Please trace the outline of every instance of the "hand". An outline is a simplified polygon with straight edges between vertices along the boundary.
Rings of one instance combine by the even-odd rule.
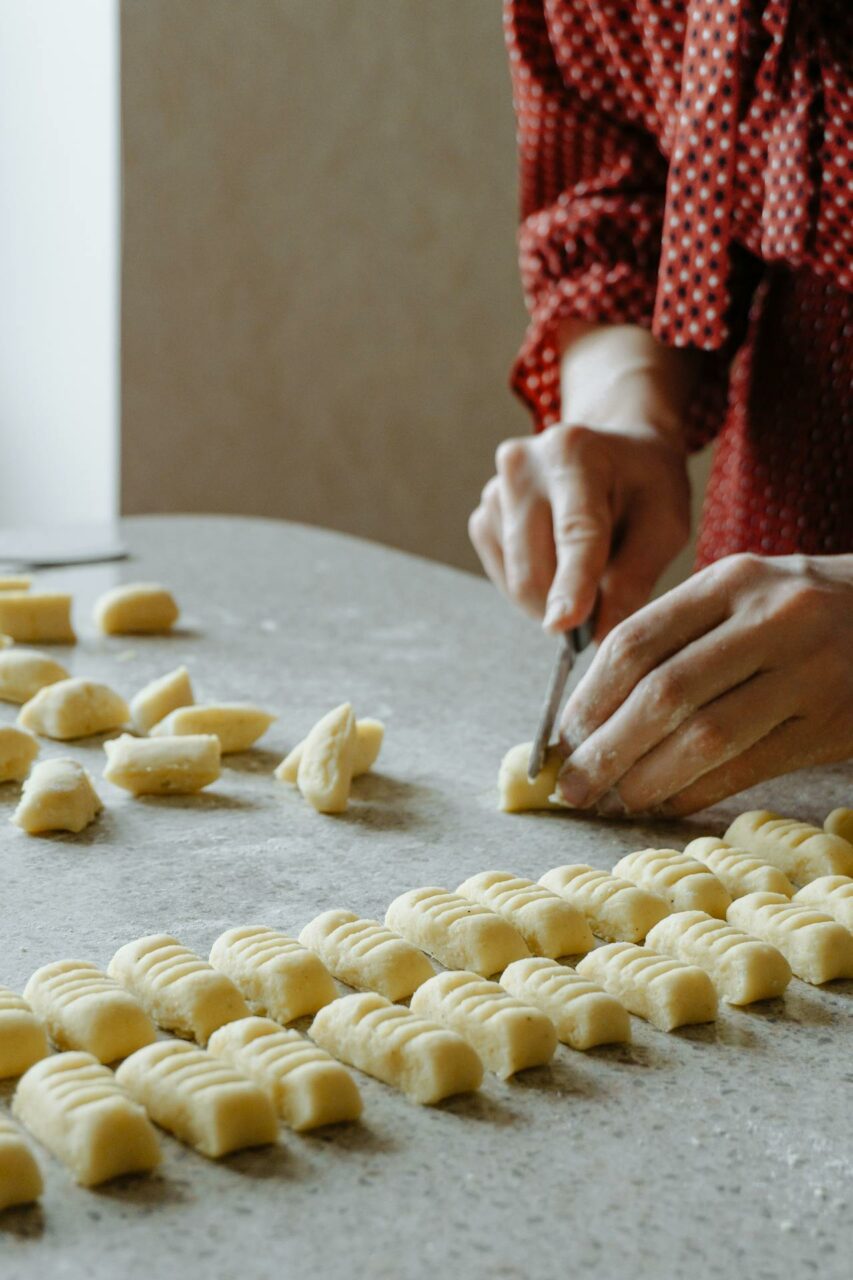
[[[647,812],[689,814],[773,776],[807,766],[853,757],[853,556],[760,558],[745,553],[717,562],[649,605],[612,631],[566,705],[560,737],[570,756],[557,783],[557,791],[574,807],[624,814]]]
[[[586,620],[600,594],[595,637],[600,640],[648,599],[655,582],[689,537],[689,490],[684,451],[676,439],[649,426],[616,431],[562,424],[532,438],[507,440],[496,451],[497,474],[487,485],[469,523],[469,534],[489,577],[514,602],[543,621],[547,629],[561,632]]]

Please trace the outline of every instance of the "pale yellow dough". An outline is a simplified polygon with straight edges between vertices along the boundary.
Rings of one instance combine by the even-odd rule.
[[[528,779],[528,768],[532,743],[518,744],[508,751],[501,762],[498,775],[499,809],[505,812],[518,812],[566,808],[557,801],[552,800],[555,790],[558,773],[564,761],[555,747],[548,748],[542,770],[533,782]]]
[[[732,924],[769,942],[782,952],[795,976],[813,985],[819,985],[840,978],[853,978],[853,934],[829,915],[810,906],[790,901],[782,895],[755,893],[735,901],[729,909],[728,918]]]
[[[64,666],[37,650],[21,647],[0,651],[0,700],[18,704],[26,703],[44,687],[68,678],[68,672]]]
[[[72,597],[67,594],[32,594],[22,591],[0,592],[0,632],[8,636],[17,643],[24,644],[54,643],[63,644],[74,644],[76,639],[71,620]]]
[[[403,893],[389,905],[385,918],[386,925],[449,969],[469,970],[486,977],[501,971],[514,960],[530,954],[522,935],[513,926],[489,909],[440,887],[424,887]]]
[[[250,704],[238,703],[222,703],[218,704],[183,706],[172,711],[161,721],[152,727],[150,732],[153,737],[192,735],[214,735],[219,739],[222,754],[229,754],[248,750],[267,730],[275,720],[275,716]]]
[[[242,926],[226,930],[213,944],[209,957],[211,965],[232,980],[252,1010],[284,1024],[316,1012],[338,995],[332,977],[318,957],[294,939],[264,926]]]
[[[627,854],[614,865],[614,874],[664,899],[673,911],[699,910],[723,920],[732,899],[717,877],[700,862],[684,853],[671,849],[656,849],[650,848]]]
[[[309,1033],[312,1039],[334,1057],[402,1091],[414,1102],[425,1105],[434,1104],[451,1095],[478,1090],[482,1082],[483,1066],[474,1049],[459,1035],[398,1005],[392,1003],[376,993],[360,993],[339,998],[316,1014]]]
[[[500,871],[485,871],[470,877],[458,886],[457,893],[494,911],[518,930],[532,954],[551,958],[587,953],[594,945],[593,935],[583,913],[569,902],[540,884]]]
[[[307,1131],[326,1125],[357,1120],[362,1112],[361,1094],[350,1072],[323,1049],[294,1030],[285,1030],[270,1018],[252,1017],[226,1025],[213,1034],[208,1047],[210,1053],[225,1060],[257,1084],[271,1099],[279,1115],[290,1128],[298,1132]]]
[[[175,1040],[157,1042],[137,1051],[118,1068],[116,1079],[147,1111],[153,1121],[204,1155],[215,1159],[241,1149],[274,1143],[277,1139],[278,1125],[272,1101],[260,1087],[226,1062],[197,1047]]]
[[[126,701],[106,685],[82,678],[71,678],[53,683],[43,688],[21,708],[18,718],[19,725],[43,736],[62,741],[78,739],[112,731],[121,727],[128,721],[130,713]]]
[[[194,703],[194,694],[189,674],[185,666],[181,666],[150,682],[141,689],[130,702],[131,725],[137,732],[145,734],[172,712],[181,707],[189,706]]]
[[[599,985],[566,966],[544,957],[532,957],[516,961],[506,969],[500,979],[501,986],[517,998],[542,1010],[555,1026],[559,1040],[574,1049],[583,1051],[601,1044],[630,1042],[631,1038],[630,1019],[625,1008]]]
[[[720,839],[712,837],[700,837],[689,843],[683,852],[704,865],[717,876],[733,900],[749,893],[764,891],[778,893],[791,897],[794,892],[794,887],[783,872],[771,863],[745,850],[734,848]]]
[[[50,963],[36,970],[25,987],[24,995],[39,1018],[43,1020],[53,1043],[59,1050],[82,1050],[90,1053],[101,1062],[107,1064],[122,1059],[155,1039],[155,1028],[136,998],[91,962],[67,960]]]
[[[46,1031],[26,1000],[6,987],[0,985],[0,1079],[20,1076],[36,1062],[49,1053]]]
[[[738,1006],[781,996],[791,979],[791,969],[786,959],[776,947],[701,911],[675,912],[661,921],[647,934],[646,945],[656,951],[688,964],[697,965],[708,973],[718,993],[727,1003]]]
[[[83,1186],[95,1186],[123,1174],[147,1172],[155,1168],[161,1159],[156,1134],[142,1107],[128,1095],[117,1076],[88,1053],[69,1052],[54,1055],[34,1065],[19,1081],[12,1105],[13,1114],[44,1146],[69,1167],[76,1181]]]
[[[160,795],[193,794],[216,781],[221,774],[220,743],[217,736],[200,734],[180,738],[142,739],[124,735],[104,743],[107,764],[103,776],[109,782],[135,795]]]
[[[95,624],[104,634],[148,634],[169,632],[179,617],[179,609],[170,591],[158,584],[151,583],[122,584],[104,593],[96,603],[94,613]]]
[[[594,935],[610,941],[641,941],[652,926],[669,913],[669,907],[663,899],[625,880],[584,864],[570,864],[550,870],[541,877],[539,883],[556,893],[577,907],[585,916]]]
[[[811,906],[831,916],[847,929],[853,932],[853,878],[844,876],[825,876],[813,881],[798,891],[792,900],[795,905]]]
[[[853,808],[840,807],[833,810],[824,821],[824,829],[827,833],[842,837],[853,846]]]
[[[32,579],[28,576],[15,575],[0,577],[0,591],[6,592],[11,591],[20,593],[29,591],[32,584]]]
[[[625,942],[614,942],[596,949],[581,960],[576,967],[579,973],[599,983],[620,1001],[628,1011],[648,1021],[662,1031],[671,1031],[682,1025],[714,1021],[717,1013],[717,997],[711,978],[700,968],[659,954],[645,947]]]
[[[37,740],[29,731],[12,726],[4,725],[0,727],[0,783],[11,781],[21,781],[26,777],[39,749]]]
[[[43,1188],[42,1176],[34,1155],[17,1126],[0,1112],[0,1212],[9,1207],[31,1204],[40,1198]]]
[[[91,823],[103,807],[86,770],[74,760],[63,758],[46,760],[34,766],[24,785],[20,802],[10,820],[29,834],[36,835],[53,831],[68,831],[78,833]]]
[[[301,793],[319,813],[342,813],[347,807],[354,767],[356,738],[355,720],[352,706],[346,702],[325,716],[311,729],[304,742],[297,773],[297,784]]]
[[[351,777],[355,778],[365,774],[373,767],[379,755],[384,737],[384,725],[379,720],[366,718],[356,720],[355,726],[356,734]],[[298,778],[298,771],[304,747],[304,740],[294,747],[275,769],[274,774],[277,780],[296,785]]]
[[[248,1015],[249,1011],[239,991],[231,980],[168,934],[146,936],[127,944],[116,952],[108,967],[108,974],[134,994],[151,1018],[161,1027],[178,1035],[205,1043],[214,1030],[225,1023]]]
[[[379,922],[358,917],[355,913],[340,908],[321,913],[301,930],[299,937],[300,942],[317,954],[329,971],[342,982],[358,990],[375,991],[392,1001],[407,1000],[419,986],[434,975],[434,967],[423,952]]]
[[[779,867],[795,884],[802,885],[823,875],[840,875],[853,876],[853,846],[840,836],[828,833],[820,828],[786,818],[772,812],[756,810],[747,812],[736,818],[724,835],[724,840],[731,845],[744,848]]]

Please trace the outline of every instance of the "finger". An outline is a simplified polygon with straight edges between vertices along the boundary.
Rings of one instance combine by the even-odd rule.
[[[548,599],[544,622],[546,628],[556,633],[585,622],[593,610],[599,585],[610,555],[612,535],[612,477],[608,454],[602,447],[600,437],[582,427],[563,428],[555,440],[556,462],[552,459],[545,472],[552,517],[556,567]]]
[[[484,490],[480,503],[469,519],[468,530],[471,541],[489,578],[500,591],[507,595],[507,588],[502,547],[499,501],[495,482],[491,480]]]
[[[626,515],[624,536],[614,552],[601,580],[596,625],[595,638],[600,644],[612,629],[646,604],[660,576],[685,544],[689,533],[689,520],[683,520],[668,509],[658,510],[639,502]]]
[[[499,499],[503,560],[507,592],[514,602],[535,616],[542,617],[555,568],[555,559],[548,502],[539,489],[538,479],[533,470],[528,445],[521,441],[507,441],[498,450],[497,494]]]

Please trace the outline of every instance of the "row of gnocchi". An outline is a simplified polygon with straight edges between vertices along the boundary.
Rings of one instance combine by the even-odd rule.
[[[21,644],[75,644],[77,639],[72,620],[72,596],[66,593],[31,592],[32,580],[26,576],[0,577],[0,648],[13,642]],[[104,593],[97,601],[94,610],[94,622],[97,630],[106,635],[162,634],[171,631],[181,613],[171,592],[157,583],[133,583],[119,586]]]

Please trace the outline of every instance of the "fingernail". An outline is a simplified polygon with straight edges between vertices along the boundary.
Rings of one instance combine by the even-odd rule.
[[[572,602],[567,599],[558,599],[548,602],[547,609],[542,623],[544,630],[549,630],[559,626],[571,614],[572,608]]]
[[[588,781],[581,773],[569,766],[564,766],[557,779],[556,788],[557,793],[566,803],[575,808],[582,808],[589,797],[590,789]]]
[[[599,801],[595,807],[598,814],[604,817],[625,817],[627,813],[627,808],[616,789],[610,789]]]

